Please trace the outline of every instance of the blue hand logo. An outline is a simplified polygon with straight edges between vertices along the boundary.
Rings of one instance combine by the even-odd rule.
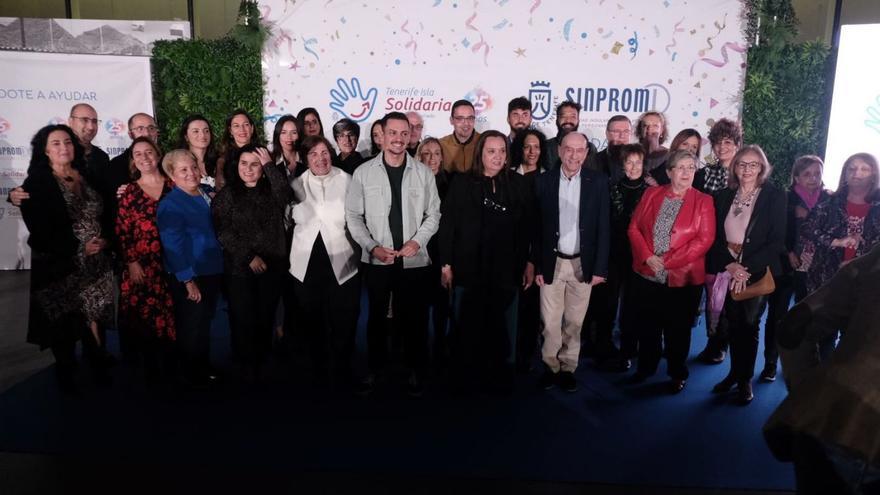
[[[369,118],[375,105],[378,92],[375,87],[369,89],[365,96],[358,78],[352,77],[350,83],[341,78],[337,79],[337,84],[339,89],[331,89],[330,93],[332,100],[329,105],[332,109],[356,122],[362,122]]]

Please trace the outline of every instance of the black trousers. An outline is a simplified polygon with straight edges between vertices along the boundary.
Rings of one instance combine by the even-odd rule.
[[[638,354],[638,344],[639,336],[637,312],[638,310],[638,302],[637,293],[633,287],[635,278],[643,278],[632,271],[631,267],[627,267],[626,272],[620,277],[619,301],[620,354],[622,358],[629,359],[635,358]]]
[[[730,374],[738,382],[747,382],[753,378],[758,346],[760,329],[760,319],[767,305],[768,296],[761,296],[742,301],[734,301],[728,293],[720,319],[719,326],[725,327],[730,338]]]
[[[242,364],[257,366],[265,362],[271,349],[275,315],[283,284],[284,272],[276,271],[268,271],[261,274],[237,275],[226,275],[226,284],[230,318],[231,338],[234,354]]]
[[[342,284],[338,283],[329,260],[324,253],[323,259],[316,262],[310,261],[303,282],[294,279],[295,294],[299,305],[298,310],[303,326],[302,330],[309,343],[313,370],[316,379],[322,382],[329,378],[334,385],[348,385],[352,379],[352,360],[355,343],[357,324],[360,312],[361,277],[357,274]],[[315,248],[312,253],[312,258],[317,257]]]
[[[477,286],[477,287],[455,287],[455,319],[453,353],[454,377],[458,385],[474,385],[481,383],[496,385],[506,385],[511,376],[508,372],[508,362],[512,321],[509,317],[516,301],[518,288],[514,287],[509,288]]]
[[[793,274],[786,274],[775,279],[776,287],[775,291],[768,296],[768,312],[764,330],[764,352],[765,366],[775,367],[778,360],[778,351],[776,343],[776,330],[787,313],[790,306],[793,293],[795,288]]]
[[[372,372],[379,373],[388,365],[388,333],[386,323],[386,317],[390,296],[394,294],[392,306],[395,322],[401,328],[406,363],[409,369],[424,377],[428,363],[428,303],[430,295],[430,266],[403,269],[402,259],[391,265],[380,265],[362,264],[369,301],[369,312],[367,332],[368,352],[368,366]]]
[[[540,313],[540,289],[535,283],[527,289],[519,289],[517,326],[516,341],[516,363],[523,368],[527,368],[535,358],[538,346],[538,340],[542,323]]]
[[[68,318],[64,326],[69,327],[70,331],[64,332],[66,338],[55,338],[50,348],[56,360],[56,372],[61,380],[70,378],[76,366],[76,341],[82,341],[83,354],[93,367],[97,368],[102,364],[100,358],[101,348],[83,318]]]
[[[441,272],[439,266],[435,265],[431,265],[429,282],[429,304],[432,326],[433,324],[434,337],[432,349],[435,361],[442,361],[448,352],[448,326],[450,311],[450,290],[445,288],[440,285]]]
[[[620,289],[622,284],[622,277],[625,272],[621,270],[620,263],[610,260],[608,266],[608,275],[605,283],[594,286],[591,291],[588,309],[583,326],[582,341],[589,341],[585,345],[592,345],[592,355],[599,361],[615,357],[615,347],[613,343],[613,332],[618,310]],[[595,322],[595,333],[589,338],[590,328]]]
[[[667,373],[672,379],[687,380],[689,373],[686,362],[690,349],[691,333],[697,311],[702,290],[702,286],[670,287],[664,284],[657,283],[636,275],[632,281],[633,298],[637,301],[635,310],[638,318],[639,338],[638,374],[649,376],[655,373],[663,352],[664,339],[667,361]]]
[[[185,372],[190,374],[203,371],[210,367],[210,336],[211,324],[214,317],[222,283],[222,275],[214,275],[198,276],[193,279],[198,287],[201,294],[201,301],[197,303],[188,299],[185,284],[175,280],[170,285],[173,300],[176,326],[177,346]]]

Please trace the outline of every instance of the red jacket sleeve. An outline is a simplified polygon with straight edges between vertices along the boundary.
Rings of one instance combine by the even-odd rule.
[[[663,188],[649,188],[639,202],[633,214],[627,233],[631,244],[634,266],[639,266],[644,264],[648,258],[654,254],[643,234],[639,228],[643,216],[645,216],[649,210],[649,206],[652,201],[656,191]],[[652,220],[651,225],[654,225]]]

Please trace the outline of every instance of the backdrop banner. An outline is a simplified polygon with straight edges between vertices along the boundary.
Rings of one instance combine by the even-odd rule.
[[[25,178],[31,154],[30,141],[37,130],[48,124],[67,123],[71,106],[80,102],[88,103],[96,109],[100,121],[98,134],[93,143],[103,149],[112,157],[124,151],[130,144],[127,126],[127,117],[138,112],[153,113],[149,57],[16,52],[4,51],[0,57],[0,74],[5,74],[0,87],[0,269],[21,269],[30,267],[30,253],[26,243],[28,235],[18,209],[5,201],[9,190],[21,184]]]
[[[478,130],[497,129],[507,133],[506,113],[508,100],[523,95],[531,101],[535,127],[555,137],[555,105],[570,99],[583,105],[580,127],[601,150],[605,145],[604,127],[609,117],[619,113],[634,119],[647,110],[663,111],[668,118],[670,138],[681,129],[693,126],[705,136],[712,123],[721,117],[739,119],[745,68],[744,6],[740,0],[714,0],[700,3],[656,0],[622,0],[584,3],[565,0],[506,0],[481,2],[438,0],[364,2],[360,0],[305,0],[300,2],[261,0],[262,15],[273,33],[264,48],[264,73],[267,84],[264,106],[268,136],[279,116],[313,106],[321,113],[326,135],[332,141],[331,124],[346,116],[362,124],[360,149],[368,148],[370,124],[390,111],[417,111],[425,118],[424,136],[443,136],[451,133],[450,110],[453,102],[464,97],[475,104]]]

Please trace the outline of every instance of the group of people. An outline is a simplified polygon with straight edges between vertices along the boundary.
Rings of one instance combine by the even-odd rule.
[[[219,298],[226,298],[234,355],[246,381],[260,380],[277,335],[296,332],[307,340],[316,382],[366,395],[389,376],[390,341],[400,342],[408,374],[404,386],[409,396],[422,396],[432,362],[448,364],[452,386],[461,391],[509,390],[517,370],[529,371],[541,358],[540,386],[575,392],[582,339],[600,366],[625,373],[637,359],[632,384],[650,379],[665,356],[671,394],[686,388],[692,332],[704,301],[708,343],[699,356],[706,363],[730,362],[730,372],[711,391],[735,394],[741,404],[751,403],[762,313],[767,309],[762,380],[774,381],[778,370],[775,331],[791,303],[818,289],[842,267],[871,249],[880,237],[880,175],[875,157],[863,152],[846,160],[835,193],[824,190],[820,157],[804,155],[795,162],[787,192],[770,183],[772,168],[760,146],[743,144],[741,126],[727,118],[717,121],[707,133],[713,160],[705,164],[699,154],[705,140],[696,129],[682,129],[666,148],[669,130],[663,113],[647,112],[634,125],[626,115],[612,116],[606,127],[607,147],[600,152],[578,128],[581,108],[568,100],[555,108],[557,135],[551,140],[532,126],[530,101],[518,96],[508,103],[509,132],[475,130],[476,111],[467,99],[454,102],[449,120],[453,132],[443,138],[422,137],[423,119],[416,113],[389,113],[371,127],[371,150],[359,153],[360,125],[346,118],[332,125],[332,144],[314,107],[278,119],[268,148],[251,116],[243,110],[232,111],[218,140],[205,116],[192,115],[182,122],[176,147],[163,154],[157,144],[158,128],[152,116],[139,112],[128,120],[132,146],[113,160],[92,143],[100,120],[90,104],[73,105],[67,125],[48,125],[34,135],[28,177],[7,199],[19,206],[30,233],[32,272],[29,341],[54,351],[60,387],[74,388],[75,344],[80,341],[97,379],[106,384],[113,358],[105,349],[105,329],[118,327],[123,351],[141,356],[148,381],[176,369],[186,384],[206,385],[219,377],[210,360],[210,330]],[[367,350],[368,373],[356,376],[352,364],[362,291],[368,299]],[[832,334],[816,348],[817,359],[827,359],[839,336]]]

